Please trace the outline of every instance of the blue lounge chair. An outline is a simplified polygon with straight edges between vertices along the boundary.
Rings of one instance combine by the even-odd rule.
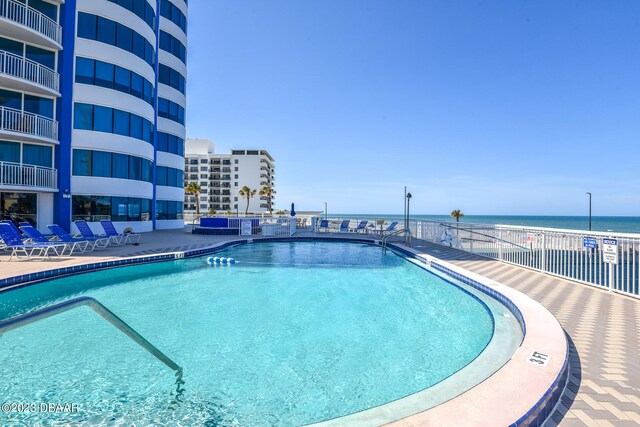
[[[115,227],[111,221],[107,220],[101,220],[100,223],[104,230],[106,235],[110,238],[118,239],[120,243],[118,244],[124,244],[131,243],[138,246],[141,236],[140,234],[132,233],[118,233]]]
[[[92,251],[98,248],[105,248],[109,242],[108,238],[91,239],[79,238],[74,238],[57,224],[48,225],[48,227],[54,234],[56,239],[60,241],[65,243],[70,244],[77,242],[86,242],[87,245],[84,251]]]
[[[386,229],[382,230],[378,230],[377,232],[380,236],[384,236],[388,234],[390,234],[395,231],[395,229],[398,224],[398,222],[397,221],[393,221]]]
[[[339,231],[340,232],[349,232],[349,226],[350,220],[348,219],[344,220],[343,220],[340,226]]]
[[[60,245],[63,248],[61,252],[58,252],[58,255],[63,256],[66,249],[69,256],[75,251],[82,253],[85,251],[88,244],[87,241],[66,243],[67,242],[52,242],[38,230],[34,227],[29,225],[27,226],[21,226],[20,230],[31,239],[32,242],[42,244],[47,243]]]
[[[88,239],[94,240],[103,239],[108,239],[108,244],[111,246],[118,246],[122,244],[120,238],[113,237],[104,235],[97,235],[93,233],[86,221],[80,220],[74,221],[74,222],[80,233],[83,238]]]
[[[367,231],[366,228],[366,226],[368,222],[367,220],[363,220],[362,219],[356,228],[348,230],[350,231],[353,232]]]
[[[53,251],[56,255],[60,255],[65,248],[64,244],[49,242],[49,241],[41,243],[24,243],[20,237],[15,234],[14,230],[7,223],[0,223],[0,238],[4,241],[6,248],[12,250],[9,260],[10,262],[14,256],[18,259],[20,259],[19,252],[25,255],[29,261],[31,260],[35,253],[43,260],[49,257],[49,252]]]
[[[318,231],[324,230],[327,231],[329,230],[329,220],[325,219],[320,221],[320,224],[318,228]]]

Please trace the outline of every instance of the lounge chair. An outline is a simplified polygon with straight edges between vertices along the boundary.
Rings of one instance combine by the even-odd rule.
[[[330,230],[329,229],[329,220],[325,219],[320,221],[320,225],[318,227],[317,231],[320,231],[324,229],[326,231]]]
[[[104,235],[97,235],[93,233],[86,221],[82,220],[78,220],[73,222],[78,229],[82,237],[88,240],[108,239],[108,245],[113,246],[117,246],[121,245],[121,238],[117,237],[113,237]]]
[[[91,252],[97,248],[105,248],[109,242],[109,238],[97,239],[93,240],[93,239],[78,238],[74,238],[57,224],[52,224],[47,226],[52,232],[55,235],[55,239],[68,244],[72,244],[76,243],[85,242],[87,243],[86,247],[80,252],[82,253],[87,251]]]
[[[350,220],[348,219],[344,220],[343,220],[339,228],[339,232],[343,233],[344,232],[349,232],[349,226]]]
[[[42,243],[24,243],[20,237],[16,235],[14,230],[7,223],[0,223],[0,238],[4,241],[6,248],[12,250],[9,260],[10,262],[14,256],[18,259],[20,259],[19,253],[23,253],[30,261],[37,251],[39,257],[43,260],[49,257],[49,252],[52,251],[59,256],[66,248],[64,244],[56,243],[47,241]]]
[[[84,253],[88,245],[88,241],[70,242],[72,243],[62,242],[52,242],[38,230],[34,227],[29,225],[27,226],[20,226],[20,230],[31,239],[32,242],[42,244],[47,243],[51,243],[63,246],[63,250],[57,254],[63,257],[65,250],[68,250],[68,255],[71,256],[75,250],[81,253]]]
[[[353,229],[349,229],[349,231],[354,232],[367,231],[366,228],[367,223],[368,225],[368,221],[366,220],[361,220],[357,227]]]
[[[115,227],[111,221],[107,220],[101,220],[100,223],[104,230],[106,235],[111,238],[119,239],[120,244],[124,244],[131,243],[138,246],[141,236],[140,234],[132,233],[118,233]]]
[[[384,236],[388,234],[390,234],[394,232],[398,223],[397,221],[393,221],[386,229],[377,231],[375,232],[381,236]]]

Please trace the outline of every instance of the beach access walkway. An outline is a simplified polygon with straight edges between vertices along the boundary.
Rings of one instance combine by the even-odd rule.
[[[413,238],[412,248],[489,278],[522,292],[544,305],[559,321],[568,335],[570,350],[570,382],[558,408],[547,423],[546,427],[563,426],[613,426],[620,427],[640,425],[640,299],[635,299],[498,261]],[[112,247],[87,254],[41,261],[8,262],[9,254],[0,252],[0,279],[52,269],[137,256],[205,248],[221,242],[244,238],[237,236],[192,235],[190,226],[182,230],[167,230],[144,233],[139,246]],[[337,233],[321,233],[322,237],[346,237]],[[318,234],[302,231],[295,235],[312,237]],[[370,238],[370,236],[350,233],[349,238]]]

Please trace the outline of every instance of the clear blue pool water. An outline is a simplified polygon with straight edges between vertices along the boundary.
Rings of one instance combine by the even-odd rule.
[[[80,411],[70,414],[10,414],[16,421],[57,425],[62,422],[113,425],[121,422],[160,425],[300,425],[338,417],[396,400],[442,381],[474,360],[492,338],[494,321],[485,305],[459,288],[393,254],[382,255],[379,248],[367,245],[321,242],[251,244],[233,247],[215,255],[234,257],[239,263],[230,267],[211,267],[201,258],[107,270],[57,280],[0,294],[0,316],[4,318],[79,296],[90,296],[99,300],[184,368],[184,390],[178,404],[171,405],[175,391],[173,372],[87,307],[79,309],[0,335],[0,392],[5,402],[77,403]]]

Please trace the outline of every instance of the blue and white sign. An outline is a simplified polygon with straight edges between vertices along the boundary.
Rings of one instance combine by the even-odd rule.
[[[605,263],[618,264],[618,239],[603,239],[603,259]]]
[[[597,249],[597,242],[596,238],[588,237],[584,237],[583,240],[583,245],[585,248],[596,249]]]

